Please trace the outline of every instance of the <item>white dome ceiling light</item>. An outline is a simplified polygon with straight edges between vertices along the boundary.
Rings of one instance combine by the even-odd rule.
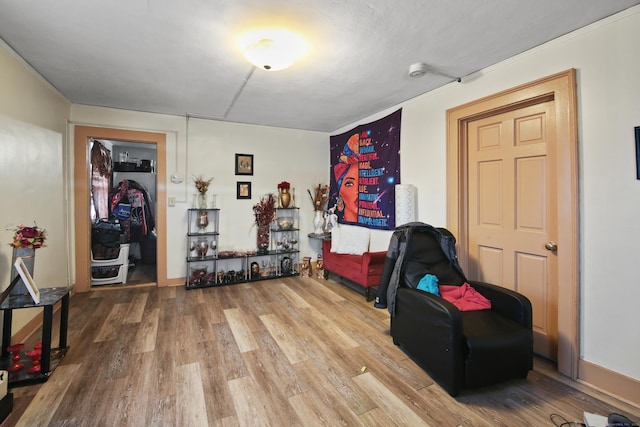
[[[283,29],[265,29],[254,31],[243,36],[239,40],[239,44],[247,60],[259,68],[269,71],[275,71],[284,69],[290,66],[307,52],[308,48],[307,44],[304,39],[300,36]]]

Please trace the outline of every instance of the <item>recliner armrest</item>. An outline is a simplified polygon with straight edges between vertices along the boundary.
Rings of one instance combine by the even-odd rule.
[[[459,310],[452,304],[438,296],[412,288],[400,287],[397,294],[395,310],[395,314],[391,319],[391,334],[396,344],[402,347],[429,372],[432,377],[445,388],[450,395],[455,396],[463,385],[464,377],[464,340],[462,324],[462,316]]]
[[[453,326],[456,325],[461,327],[462,323],[462,317],[460,312],[457,307],[439,296],[420,290],[401,286],[398,290],[398,298],[404,300],[409,297],[417,315],[423,314],[426,319],[437,319]]]
[[[483,282],[472,281],[468,281],[478,292],[491,301],[492,306],[492,310],[508,318],[517,322],[526,327],[532,327],[532,307],[528,298],[518,292],[495,285]]]

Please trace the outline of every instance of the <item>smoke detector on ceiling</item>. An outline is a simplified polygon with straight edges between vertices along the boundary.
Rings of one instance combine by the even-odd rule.
[[[428,66],[424,63],[416,63],[409,66],[409,76],[412,77],[421,77],[425,75],[428,71]]]

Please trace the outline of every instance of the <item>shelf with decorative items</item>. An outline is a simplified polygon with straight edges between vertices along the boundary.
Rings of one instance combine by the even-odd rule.
[[[187,244],[187,277],[186,284],[187,288],[210,286],[214,285],[216,281],[216,276],[218,253],[217,249],[218,239],[219,209],[205,209],[195,208],[187,210],[188,221]]]
[[[219,209],[204,209],[196,208],[188,209],[188,243],[186,288],[191,289],[227,285],[299,275],[298,259],[299,255],[299,207],[276,208],[276,198],[270,194],[262,197],[260,202],[254,206],[257,246],[256,250],[237,251],[227,250],[219,250]]]
[[[299,275],[299,270],[297,265],[299,254],[299,208],[292,207],[286,208],[276,208],[275,220],[272,225],[271,229],[272,245],[272,252],[275,256],[275,273],[277,277],[288,276],[295,276]]]

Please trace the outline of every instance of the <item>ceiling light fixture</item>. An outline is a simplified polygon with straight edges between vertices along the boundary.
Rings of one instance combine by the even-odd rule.
[[[259,68],[269,71],[275,71],[287,68],[306,53],[308,48],[306,42],[302,37],[283,29],[265,29],[254,31],[243,36],[239,40],[239,44],[247,60]]]

